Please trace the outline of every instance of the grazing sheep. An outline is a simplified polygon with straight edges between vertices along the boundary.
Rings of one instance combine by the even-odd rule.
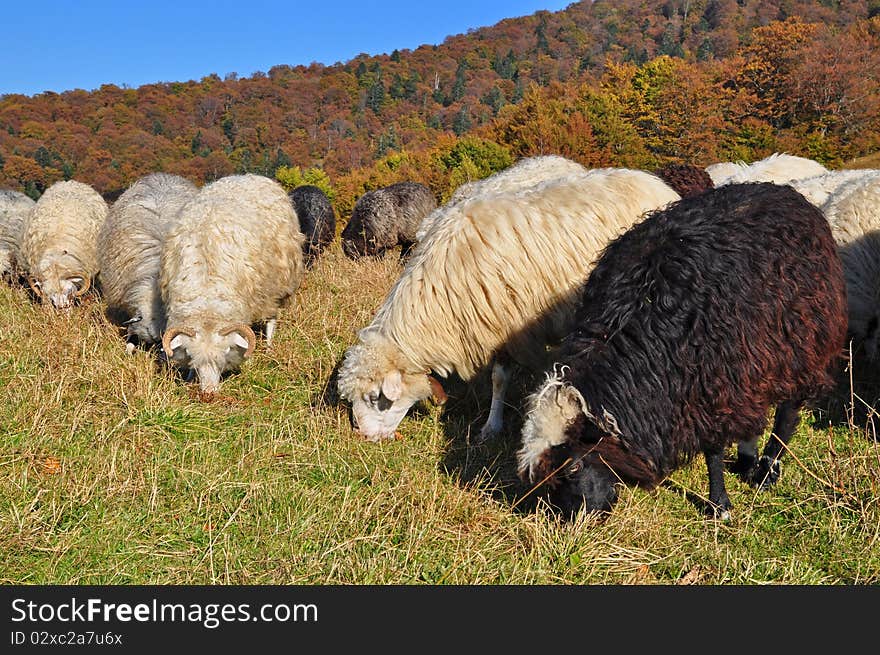
[[[869,361],[875,361],[880,353],[880,265],[880,174],[876,172],[851,180],[831,194],[821,209],[829,222],[842,260],[847,287],[849,334],[859,344],[863,344]]]
[[[367,256],[380,257],[387,250],[400,244],[402,255],[407,253],[416,240],[416,233],[423,219],[437,207],[436,199],[428,187],[417,182],[400,182],[362,195],[357,201],[349,221],[341,235],[343,252],[352,260]]]
[[[164,173],[153,173],[138,180],[113,203],[99,232],[97,242],[102,294],[108,306],[108,314],[121,321],[127,328],[127,350],[132,353],[135,341],[145,346],[160,342],[166,319],[159,289],[159,268],[162,243],[180,208],[198,192],[197,187],[183,177]]]
[[[164,352],[173,364],[196,372],[202,392],[217,391],[223,372],[237,370],[243,360],[252,354],[256,341],[252,325],[266,322],[266,344],[271,342],[279,309],[288,304],[304,275],[302,247],[304,241],[293,206],[283,188],[272,179],[252,174],[227,176],[207,185],[180,210],[177,220],[167,233],[160,260],[160,287],[167,318],[162,343]]]
[[[564,339],[558,360],[544,385],[529,398],[522,446],[517,455],[520,474],[533,484],[547,483],[551,504],[570,518],[580,509],[609,511],[616,501],[620,482],[650,489],[701,451],[708,463],[710,511],[725,519],[731,506],[723,481],[723,453],[732,442],[739,442],[738,470],[748,482],[765,489],[779,479],[779,460],[798,423],[801,406],[833,387],[833,373],[840,363],[846,330],[846,293],[841,264],[829,226],[822,213],[789,187],[763,183],[725,186],[682,201],[649,216],[605,249],[583,289],[575,329]],[[770,406],[777,406],[772,436],[758,460],[756,445],[765,427]]]
[[[792,180],[789,184],[815,206],[822,207],[832,195],[836,195],[840,191],[842,195],[846,193],[845,189],[851,185],[856,184],[864,178],[879,175],[880,171],[869,169],[844,169],[831,171],[815,176],[798,180]]]
[[[683,198],[692,196],[714,188],[714,184],[709,174],[703,169],[693,165],[685,164],[667,164],[654,172]]]
[[[334,239],[336,228],[336,219],[334,210],[328,197],[319,187],[311,185],[303,185],[292,190],[289,194],[299,221],[300,228],[305,237],[303,248],[304,255],[307,268],[311,268],[319,256]]]
[[[784,153],[775,153],[763,159],[749,164],[737,164],[739,170],[719,180],[713,179],[715,186],[749,182],[772,182],[778,184],[784,184],[793,180],[816,176],[829,172],[826,168],[814,160]]]
[[[58,182],[48,188],[27,215],[23,224],[20,251],[23,266],[27,273],[30,286],[40,299],[48,298],[54,307],[59,309],[69,307],[73,299],[83,295],[89,288],[98,271],[97,246],[97,235],[108,211],[107,203],[91,186],[71,180]]]
[[[470,181],[459,186],[446,204],[436,209],[423,220],[416,234],[416,241],[420,242],[438,219],[445,215],[447,207],[468,198],[518,190],[548,180],[587,172],[588,170],[580,164],[558,155],[544,155],[521,159],[509,167],[480,180]]]
[[[10,189],[0,189],[0,277],[13,279],[17,274],[19,251],[19,244],[21,237],[22,227],[27,213],[31,210],[35,203],[31,198],[24,194]]]
[[[505,359],[533,368],[545,365],[544,346],[561,338],[572,319],[572,294],[586,278],[596,256],[608,241],[624,231],[646,212],[679,199],[677,194],[655,176],[640,170],[600,169],[540,183],[526,189],[475,197],[449,206],[416,249],[370,325],[359,332],[360,342],[347,350],[338,375],[339,396],[350,402],[358,431],[369,440],[389,439],[412,404],[442,390],[429,371],[444,377],[454,372],[467,381],[495,358],[489,418],[480,433],[481,441],[495,435],[502,427],[503,398],[509,379]]]

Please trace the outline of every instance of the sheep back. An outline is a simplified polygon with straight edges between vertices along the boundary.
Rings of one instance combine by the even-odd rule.
[[[446,206],[455,204],[469,198],[527,188],[541,182],[557,178],[586,173],[588,169],[578,163],[558,155],[543,155],[520,159],[512,165],[483,179],[467,182],[459,186],[445,205],[434,210],[424,218],[416,234],[416,241],[421,241],[437,220],[444,214]]]
[[[660,178],[683,198],[698,194],[713,188],[714,184],[706,170],[690,164],[668,164],[659,169],[654,173]]]
[[[194,184],[182,177],[165,173],[153,173],[139,179],[114,202],[98,234],[98,255],[102,293],[108,307],[108,313],[122,321],[140,317],[139,321],[129,325],[129,333],[136,335],[141,342],[152,343],[159,341],[164,324],[164,315],[159,288],[159,267],[163,241],[180,208],[197,193],[198,189]]]
[[[814,160],[785,153],[775,153],[761,160],[748,164],[740,164],[740,170],[716,182],[714,186],[751,182],[772,182],[778,184],[784,184],[792,180],[807,178],[827,173],[828,169]]]

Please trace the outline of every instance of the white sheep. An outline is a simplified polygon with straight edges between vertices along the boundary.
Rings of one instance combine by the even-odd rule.
[[[718,170],[710,171],[708,166],[707,169],[716,187],[727,184],[751,182],[770,182],[778,184],[784,184],[793,180],[816,176],[828,172],[826,168],[814,160],[785,153],[775,153],[763,159],[749,164],[740,163],[736,164],[738,170],[716,181],[714,173],[718,175]]]
[[[113,203],[98,235],[98,254],[101,290],[108,307],[108,314],[122,321],[127,328],[128,336],[127,350],[132,353],[135,340],[144,346],[160,342],[165,320],[159,285],[159,268],[162,243],[180,208],[197,193],[198,189],[194,184],[182,177],[165,173],[153,173],[138,180]]]
[[[719,186],[723,180],[741,171],[745,167],[749,165],[740,160],[736,162],[720,162],[706,166],[705,170],[709,175],[715,186]]]
[[[55,308],[68,308],[75,298],[83,295],[89,288],[98,271],[97,248],[97,235],[108,211],[107,203],[91,186],[74,180],[57,182],[48,188],[27,215],[23,224],[20,249],[22,264],[28,276],[29,284],[39,298],[48,298]]]
[[[859,343],[864,345],[869,360],[875,360],[880,352],[880,278],[880,174],[874,172],[844,185],[829,197],[821,208],[830,224],[843,265],[847,288],[849,333]]]
[[[424,218],[416,234],[416,242],[422,241],[435,222],[445,215],[448,207],[468,198],[494,193],[506,192],[528,187],[543,181],[574,174],[585,173],[588,169],[578,163],[558,155],[545,155],[523,158],[510,166],[485,178],[464,183],[457,188],[447,203],[436,209]]]
[[[481,431],[480,439],[492,438],[502,427],[503,398],[510,377],[503,361],[508,357],[532,369],[545,365],[546,346],[562,338],[573,319],[574,294],[587,276],[601,249],[648,211],[678,200],[679,196],[652,173],[625,169],[599,169],[548,181],[520,190],[473,197],[449,206],[418,246],[370,325],[359,332],[359,343],[348,349],[339,370],[337,384],[341,397],[352,404],[353,418],[360,433],[371,441],[391,437],[410,406],[432,394],[442,395],[442,387],[429,375],[430,371],[444,377],[454,371],[465,381],[496,358],[492,373],[492,401],[488,419]]]
[[[14,277],[17,271],[19,255],[19,244],[21,237],[22,227],[27,213],[31,210],[35,203],[31,198],[20,192],[9,189],[0,189],[0,277]]]
[[[167,327],[162,340],[163,350],[172,364],[195,371],[203,392],[217,391],[223,372],[237,370],[243,360],[252,354],[257,340],[251,325],[265,323],[267,345],[271,341],[280,308],[288,304],[304,275],[303,240],[296,214],[284,189],[275,181],[257,174],[227,176],[207,185],[180,210],[177,220],[168,231],[160,259],[160,290],[166,313]]]
[[[839,198],[846,194],[845,186],[856,184],[863,178],[870,176],[877,175],[880,171],[869,169],[842,169],[829,171],[823,174],[798,180],[792,180],[789,184],[806,198],[813,205],[820,208],[825,204],[832,195],[837,195],[840,190]]]

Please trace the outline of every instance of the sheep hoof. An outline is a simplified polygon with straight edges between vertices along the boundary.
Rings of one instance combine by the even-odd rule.
[[[499,427],[491,425],[487,423],[481,429],[473,443],[476,445],[480,445],[485,444],[495,439],[500,434],[501,430]]]
[[[716,504],[710,501],[706,509],[706,513],[709,517],[719,521],[729,521],[731,517],[730,510],[733,507],[729,500],[724,500]]]
[[[751,485],[756,487],[760,490],[766,490],[773,486],[778,480],[781,473],[780,462],[777,460],[772,460],[766,455],[759,459],[756,466],[750,471],[748,480]]]

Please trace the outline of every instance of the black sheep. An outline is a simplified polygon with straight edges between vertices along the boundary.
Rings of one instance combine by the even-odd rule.
[[[311,185],[302,185],[289,192],[289,196],[299,219],[300,229],[306,238],[303,244],[303,255],[307,267],[311,267],[322,252],[334,240],[336,228],[336,219],[334,210],[328,197],[319,187]]]
[[[723,455],[729,444],[740,443],[737,471],[750,483],[765,489],[779,479],[779,459],[798,423],[800,407],[832,388],[834,373],[842,358],[847,325],[846,294],[841,263],[827,222],[821,213],[790,187],[766,183],[729,185],[678,202],[649,216],[607,246],[583,288],[575,330],[564,339],[556,367],[540,390],[532,395],[518,458],[520,474],[533,483],[547,482],[551,504],[571,518],[583,504],[589,510],[609,511],[617,500],[619,482],[650,489],[701,451],[706,458],[709,477],[709,510],[725,519],[731,506],[723,481]],[[759,460],[755,447],[765,427],[770,406],[777,406],[773,431]]]
[[[341,235],[343,252],[352,260],[367,256],[378,257],[397,245],[401,245],[401,255],[405,255],[416,241],[416,233],[423,219],[437,207],[436,199],[428,187],[417,182],[400,182],[363,194],[357,201],[349,221]]]

